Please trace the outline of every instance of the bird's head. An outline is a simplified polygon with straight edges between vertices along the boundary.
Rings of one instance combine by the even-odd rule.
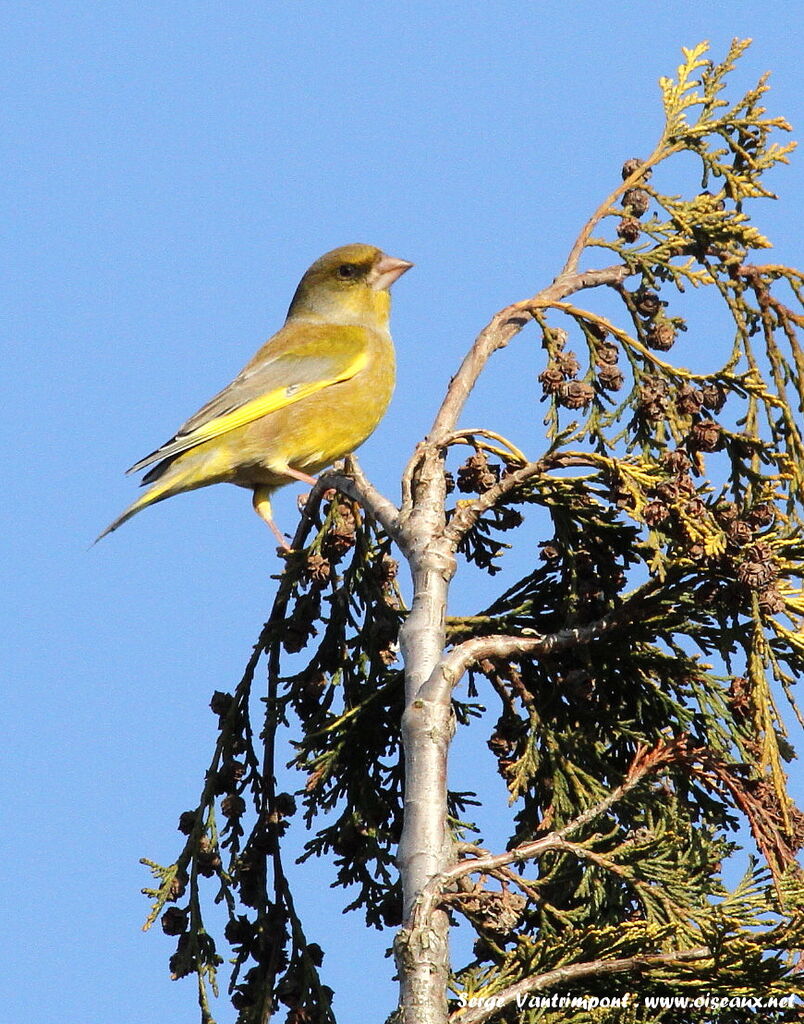
[[[307,271],[300,282],[290,306],[288,318],[308,318],[334,323],[356,324],[386,328],[390,309],[390,288],[394,281],[414,264],[407,261],[388,256],[376,247],[360,244],[352,244],[335,249],[320,257]]]

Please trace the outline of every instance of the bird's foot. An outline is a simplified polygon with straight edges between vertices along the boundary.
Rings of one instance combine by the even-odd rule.
[[[280,531],[273,518],[270,497],[272,492],[270,488],[260,488],[254,489],[252,503],[255,511],[271,530],[285,553],[291,552],[291,547],[283,533]]]

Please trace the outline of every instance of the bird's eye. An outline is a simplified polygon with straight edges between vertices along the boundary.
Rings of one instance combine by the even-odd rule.
[[[355,277],[357,273],[357,268],[354,264],[348,263],[344,263],[339,266],[337,270],[338,275],[343,279],[351,279]]]

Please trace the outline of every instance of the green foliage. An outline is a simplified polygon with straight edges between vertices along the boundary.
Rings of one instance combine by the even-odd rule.
[[[488,862],[465,818],[474,794],[453,793],[449,812],[461,857],[485,863],[443,894],[443,905],[475,932],[474,958],[454,975],[454,1024],[471,1019],[467,999],[505,998],[482,1019],[523,1022],[684,1021],[703,1019],[678,1008],[516,1007],[512,985],[532,994],[785,996],[804,992],[793,957],[804,936],[804,883],[794,856],[804,840],[804,819],[789,799],[785,766],[793,756],[776,702],[803,674],[804,355],[797,339],[804,276],[788,267],[750,262],[768,243],[748,217],[749,201],[771,197],[763,176],[791,152],[774,138],[789,127],[760,106],[767,80],[730,105],[723,92],[746,43],[736,42],[721,65],[708,61],[704,45],[688,51],[675,79],[660,81],[667,126],[652,155],[625,164],[622,179],[580,235],[587,255],[603,249],[626,269],[617,318],[567,301],[536,300],[530,310],[547,358],[539,379],[546,407],[547,450],[535,459],[489,430],[453,435],[473,452],[453,474],[448,523],[473,515],[457,549],[469,563],[493,575],[524,518],[548,524],[537,558],[523,556],[523,576],[477,614],[446,622],[450,646],[489,637],[489,650],[473,666],[470,692],[500,710],[487,744],[513,803],[509,848],[521,856],[505,865]],[[212,1021],[205,989],[222,960],[204,927],[200,877],[215,878],[235,967],[230,989],[240,1024],[253,1024],[285,1002],[290,1024],[331,1021],[330,992],[319,979],[321,951],[307,942],[282,868],[281,841],[297,806],[294,797],[275,792],[276,731],[290,728],[304,823],[311,833],[304,857],[333,856],[335,885],[348,887],[348,905],[378,929],[401,924],[401,896],[394,860],[402,826],[404,780],[400,733],[404,681],[395,643],[405,612],[388,537],[353,502],[318,487],[307,502],[271,615],[237,690],[213,698],[221,733],[197,808],[181,817],[187,841],[172,867],[151,866],[160,884],[149,892],[166,931],[179,936],[172,973],[199,975],[203,1020]],[[687,355],[702,347],[678,302],[686,288],[704,289],[730,319],[728,353],[720,369],[701,373],[668,360],[674,344]],[[700,159],[703,191],[687,196],[663,194],[649,185],[652,168],[684,151]],[[749,826],[757,857],[740,884],[729,889],[721,872],[740,825]],[[253,725],[255,668],[264,655],[269,669],[263,725]],[[536,654],[497,654],[493,640],[498,636],[544,639]],[[794,1019],[733,1008],[707,1011],[713,1023]],[[455,697],[456,723],[469,726],[481,709]]]

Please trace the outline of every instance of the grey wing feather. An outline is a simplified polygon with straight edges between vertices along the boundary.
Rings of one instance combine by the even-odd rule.
[[[317,381],[332,375],[336,362],[328,355],[298,357],[294,355],[283,354],[271,358],[255,366],[246,368],[228,385],[211,399],[184,423],[170,440],[132,466],[126,473],[136,472],[154,463],[181,453],[194,446],[197,442],[192,435],[200,427],[212,420],[230,413],[264,394],[282,387],[286,387],[290,396],[301,385]]]

